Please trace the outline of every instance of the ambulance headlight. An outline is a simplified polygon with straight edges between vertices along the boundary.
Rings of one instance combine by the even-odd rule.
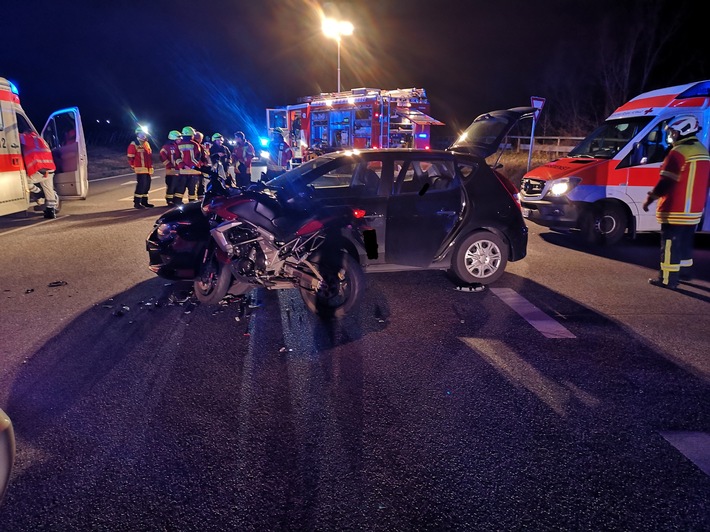
[[[547,194],[554,197],[559,197],[567,194],[573,189],[581,182],[581,178],[572,177],[568,178],[561,178],[550,182]]]

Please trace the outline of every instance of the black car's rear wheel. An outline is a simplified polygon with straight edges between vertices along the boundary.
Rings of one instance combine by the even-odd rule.
[[[492,283],[499,279],[503,274],[508,261],[508,247],[500,236],[488,231],[476,231],[462,240],[455,249],[451,267],[452,272],[462,283],[469,284],[475,283],[488,284]]]

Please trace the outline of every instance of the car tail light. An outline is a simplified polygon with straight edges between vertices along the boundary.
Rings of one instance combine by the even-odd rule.
[[[519,209],[523,209],[522,208],[520,200],[519,189],[507,178],[498,172],[494,171],[494,173],[498,179],[505,188],[517,205]]]
[[[353,209],[353,217],[356,219],[361,219],[365,217],[366,211],[362,209],[355,209],[357,208]]]

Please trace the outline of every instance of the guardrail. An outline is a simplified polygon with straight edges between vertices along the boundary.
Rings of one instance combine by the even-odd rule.
[[[566,154],[575,147],[585,137],[564,137],[545,136],[541,137],[534,137],[533,151],[561,154]],[[511,148],[517,151],[529,151],[530,145],[530,137],[510,136],[509,138],[512,142]]]
[[[575,147],[584,137],[544,136],[534,138],[533,152],[543,152],[551,154],[565,154]],[[530,141],[530,136],[508,136],[508,144],[501,147],[513,150],[517,152],[525,152],[529,151]],[[440,137],[438,138],[432,138],[432,147],[438,149],[445,149],[454,142],[455,137]]]

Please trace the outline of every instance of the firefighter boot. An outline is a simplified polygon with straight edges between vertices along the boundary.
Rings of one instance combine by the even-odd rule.
[[[142,198],[141,203],[142,206],[146,208],[153,208],[154,206],[154,204],[148,203],[148,198]]]
[[[53,208],[46,208],[43,215],[45,219],[55,219],[56,217],[56,210]]]

